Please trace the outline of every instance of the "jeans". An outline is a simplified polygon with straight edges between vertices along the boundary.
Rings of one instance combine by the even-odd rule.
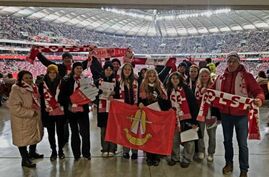
[[[208,141],[208,152],[207,150],[208,154],[214,155],[213,154],[215,153],[216,143],[216,131],[217,127],[216,127],[209,129],[206,128],[206,124],[203,122],[199,122],[199,126],[201,131],[202,136],[203,137],[198,140],[198,152],[203,153],[205,153],[205,145],[204,138],[205,128],[206,130],[209,138]]]
[[[239,162],[241,171],[248,171],[249,165],[248,158],[249,160],[248,148],[247,144],[248,130],[248,117],[246,116],[235,116],[224,114],[222,114],[222,123],[224,139],[225,156],[226,164],[230,163],[231,165],[233,162],[233,158],[234,154],[233,147],[233,131],[235,126],[236,136],[239,148]]]
[[[194,155],[195,149],[195,142],[193,141],[187,141],[189,142],[185,142],[182,144],[184,148],[183,147],[182,158],[181,162],[187,163],[191,163]],[[180,134],[177,128],[176,128],[173,141],[173,147],[171,156],[171,160],[176,161],[180,161],[180,146],[181,142],[180,138]]]
[[[105,127],[101,127],[101,140],[102,152],[111,152],[115,153],[117,148],[117,144],[115,144],[111,142],[105,141],[106,129]]]

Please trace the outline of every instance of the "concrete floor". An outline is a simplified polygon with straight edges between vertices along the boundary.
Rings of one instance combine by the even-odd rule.
[[[225,164],[224,157],[224,152],[222,130],[221,126],[218,126],[217,133],[217,144],[215,158],[213,163],[208,164],[206,160],[200,163],[194,161],[187,169],[181,168],[179,164],[172,167],[168,166],[165,159],[162,159],[160,165],[157,167],[149,167],[147,166],[142,152],[139,152],[139,158],[135,161],[123,159],[121,157],[122,148],[118,146],[118,153],[116,157],[110,158],[102,158],[100,151],[100,131],[96,124],[96,118],[90,114],[91,124],[91,146],[92,160],[89,161],[83,158],[77,162],[74,161],[71,150],[70,144],[67,144],[64,149],[66,157],[63,161],[58,159],[52,163],[49,158],[51,154],[46,132],[41,143],[38,144],[38,152],[44,154],[45,158],[41,160],[36,160],[37,165],[36,169],[21,168],[21,159],[17,148],[12,143],[10,123],[10,119],[7,107],[5,105],[0,108],[0,177],[17,177],[21,176],[30,177],[72,177],[87,177],[91,176],[96,177],[159,177],[193,177],[197,176],[202,177],[223,177],[222,169]],[[260,109],[261,119],[261,126],[262,140],[258,141],[253,140],[249,141],[250,164],[249,175],[251,177],[267,177],[269,173],[269,134],[267,134],[269,131],[265,126],[268,119],[268,106],[265,106]],[[239,176],[240,171],[238,161],[238,148],[235,138],[234,140],[235,151],[234,164],[234,170],[232,174],[226,176],[233,177]]]

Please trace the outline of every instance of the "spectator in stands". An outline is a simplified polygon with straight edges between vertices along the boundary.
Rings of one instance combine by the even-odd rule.
[[[43,129],[41,121],[40,112],[39,96],[37,87],[33,84],[33,80],[32,75],[30,72],[24,70],[19,72],[17,82],[12,88],[9,99],[9,105],[11,116],[11,128],[12,132],[13,144],[18,147],[22,158],[22,162],[21,165],[26,167],[33,168],[37,166],[29,159],[34,159],[43,158],[43,155],[36,153],[36,144],[40,142],[42,138],[43,134]],[[30,146],[28,154],[27,146]]]
[[[268,79],[266,76],[265,72],[263,71],[259,71],[258,76],[256,79],[257,82],[263,90],[265,95],[265,98],[268,99],[269,99],[268,84],[269,84]]]
[[[2,77],[3,79],[3,75],[4,74],[0,73],[0,106],[2,106],[2,100],[4,93],[4,83]]]
[[[230,174],[233,170],[233,155],[234,157],[233,148],[233,131],[235,126],[237,140],[239,148],[239,155],[240,173],[240,177],[247,177],[248,167],[249,169],[249,163],[248,161],[249,157],[247,141],[248,133],[248,110],[244,111],[240,110],[236,108],[226,106],[221,108],[220,108],[224,138],[225,158],[226,164],[223,170],[223,174]],[[227,55],[227,67],[224,73],[221,77],[218,77],[212,88],[218,90],[232,94],[248,97],[254,97],[255,99],[254,104],[260,107],[265,99],[264,96],[263,91],[255,80],[252,74],[248,73],[240,62],[240,57],[236,52],[232,52]],[[243,80],[237,77],[243,77]]]

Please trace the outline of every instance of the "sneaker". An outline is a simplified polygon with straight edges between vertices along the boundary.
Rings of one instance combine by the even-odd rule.
[[[190,164],[191,163],[181,162],[180,165],[182,168],[188,168]]]
[[[112,152],[108,152],[108,157],[114,157],[115,154]]]
[[[153,166],[153,162],[154,163],[151,159],[147,159],[146,161],[148,166]]]
[[[29,158],[32,159],[40,159],[44,158],[44,155],[43,154],[39,154],[35,152],[33,153],[29,153]]]
[[[242,171],[241,170],[240,175],[239,177],[247,177],[247,172],[246,171]]]
[[[57,158],[57,153],[56,152],[52,152],[51,157],[50,155],[50,160],[53,161],[55,161]]]
[[[107,152],[102,152],[102,157],[104,158],[108,157],[109,153]]]
[[[166,163],[170,166],[172,166],[176,165],[176,161],[175,161],[171,159],[172,160],[170,160]]]
[[[225,175],[230,174],[233,170],[233,164],[229,163],[227,163],[223,169],[223,174]]]
[[[61,159],[65,159],[65,154],[62,152],[58,154],[59,158]]]
[[[133,160],[136,160],[138,158],[138,154],[137,153],[133,153],[131,156],[132,161]]]
[[[88,155],[82,156],[88,160],[91,160],[91,154]]]
[[[22,167],[35,168],[36,167],[36,163],[35,165],[30,159],[29,159],[22,160],[22,164],[21,162]]]
[[[158,166],[160,161],[158,160],[154,160],[153,163],[154,166]]]
[[[127,159],[131,158],[130,157],[129,153],[123,153],[123,158]]]
[[[205,154],[200,152],[198,155],[198,159],[201,160],[203,160],[205,158]]]
[[[209,162],[213,162],[214,160],[214,155],[213,154],[209,154],[207,158],[208,163]]]

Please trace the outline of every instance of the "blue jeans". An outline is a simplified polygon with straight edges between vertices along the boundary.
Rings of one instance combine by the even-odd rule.
[[[248,130],[248,120],[247,116],[236,116],[224,114],[221,115],[222,120],[222,124],[223,130],[224,140],[225,156],[226,164],[230,163],[231,165],[233,162],[233,158],[234,154],[233,149],[233,132],[235,126],[236,136],[239,148],[239,162],[241,171],[248,171],[249,165],[248,158],[249,160],[248,148],[247,144]]]

